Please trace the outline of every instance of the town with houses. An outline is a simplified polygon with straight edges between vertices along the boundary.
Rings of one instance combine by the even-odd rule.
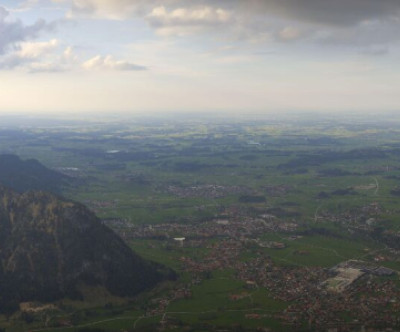
[[[242,291],[227,295],[230,301],[237,301],[246,298],[250,298],[262,288],[267,290],[273,300],[288,304],[284,310],[265,309],[253,305],[251,312],[244,314],[246,319],[257,321],[267,317],[279,320],[285,326],[292,328],[300,328],[306,321],[308,327],[318,330],[340,331],[369,330],[367,326],[397,326],[400,322],[397,312],[400,308],[400,292],[397,286],[397,282],[393,277],[399,272],[382,265],[389,258],[400,257],[397,250],[388,248],[372,251],[368,247],[364,249],[366,259],[352,259],[344,260],[330,267],[294,264],[283,257],[277,259],[274,254],[287,250],[293,255],[305,257],[311,253],[307,250],[291,250],[292,245],[309,234],[295,219],[284,220],[266,212],[255,217],[250,217],[237,207],[233,207],[210,221],[190,224],[172,223],[133,226],[122,219],[108,219],[103,221],[120,234],[128,243],[137,240],[149,240],[147,248],[152,249],[157,247],[176,252],[181,272],[190,273],[191,281],[176,288],[164,297],[152,301],[146,315],[162,317],[160,324],[165,327],[173,323],[173,312],[167,311],[170,303],[191,298],[193,286],[211,278],[214,271],[233,271],[233,277],[244,284]],[[370,227],[372,216],[376,217],[382,211],[378,204],[373,203],[359,210],[357,219],[352,211],[340,217],[329,215],[322,215],[317,218],[330,218],[330,221],[344,223],[353,231],[358,228],[364,231]],[[191,248],[202,249],[202,255],[187,255],[185,249]],[[263,234],[276,234],[274,241],[263,238]],[[242,259],[247,252],[251,252],[250,258]],[[365,215],[370,222],[359,222],[356,220],[366,220]]]

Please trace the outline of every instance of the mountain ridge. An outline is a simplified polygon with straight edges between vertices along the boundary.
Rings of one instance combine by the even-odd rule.
[[[82,204],[60,198],[50,193],[31,191],[21,194],[0,186],[0,306],[35,300],[44,302],[51,301],[64,297],[79,298],[80,296],[77,286],[80,283],[105,287],[112,294],[119,296],[133,296],[165,279],[174,277],[174,273],[157,264],[145,261],[136,254],[110,229],[103,225],[99,219]]]
[[[72,182],[72,178],[48,168],[35,159],[22,160],[17,155],[9,154],[0,154],[0,184],[10,188],[18,192],[23,192],[31,190],[41,190],[59,194],[64,186],[66,186]]]

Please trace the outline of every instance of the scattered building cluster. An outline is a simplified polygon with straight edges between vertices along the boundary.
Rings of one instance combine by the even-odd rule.
[[[260,214],[255,218],[235,212],[222,214],[213,220],[207,222],[192,224],[179,224],[175,223],[154,225],[145,225],[119,228],[115,221],[116,228],[126,240],[138,239],[161,240],[161,243],[171,246],[182,253],[179,259],[181,269],[191,275],[191,283],[182,287],[152,305],[147,315],[155,315],[164,313],[170,301],[191,297],[190,287],[210,278],[213,272],[220,270],[234,271],[234,277],[243,282],[243,291],[228,295],[230,301],[236,301],[250,296],[261,287],[267,290],[273,300],[289,304],[285,310],[271,313],[273,317],[280,320],[291,329],[299,328],[306,323],[312,329],[318,330],[352,331],[363,326],[371,327],[388,326],[393,327],[400,326],[400,291],[395,281],[389,278],[397,272],[374,263],[357,260],[345,261],[329,269],[316,266],[298,266],[277,264],[268,254],[269,250],[283,250],[293,242],[304,237],[298,233],[299,225],[293,220],[284,220],[268,213]],[[260,238],[261,234],[287,232],[281,241],[271,241]],[[375,203],[365,207],[365,215],[379,214],[381,210]],[[201,248],[197,255],[185,255],[185,248]],[[262,315],[250,312],[245,314],[247,319],[262,319]],[[306,255],[311,254],[306,250],[292,250],[292,255]],[[371,261],[382,254],[366,252]],[[395,250],[385,252],[394,255],[399,253]],[[347,220],[350,222],[354,216],[350,212]],[[251,259],[245,255],[251,250]]]
[[[265,218],[259,217],[255,218],[249,217],[240,217],[236,218],[223,219],[219,218],[205,223],[189,224],[182,224],[174,223],[151,225],[141,225],[129,228],[124,227],[120,229],[115,221],[116,230],[120,232],[122,237],[127,240],[134,239],[165,239],[185,237],[188,244],[190,240],[209,239],[214,238],[251,239],[257,239],[262,234],[268,232],[278,232],[282,231],[289,232],[293,232],[297,230],[298,224],[292,221],[285,221],[274,218]],[[259,241],[259,245],[267,247],[273,246],[282,248],[282,244],[277,242],[271,243]]]
[[[218,198],[227,196],[232,195],[245,194],[249,195],[255,192],[251,189],[246,187],[236,186],[227,186],[208,184],[206,185],[200,185],[187,187],[173,186],[168,186],[167,192],[182,198],[191,198],[195,197],[214,198]]]

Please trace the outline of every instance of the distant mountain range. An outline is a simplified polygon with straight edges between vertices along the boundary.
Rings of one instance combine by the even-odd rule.
[[[80,297],[77,285],[81,284],[102,286],[116,296],[131,296],[151,287],[164,279],[174,277],[174,273],[157,264],[145,261],[138,256],[111,230],[102,224],[100,220],[83,205],[59,198],[52,194],[32,191],[20,194],[0,186],[0,307],[4,310],[16,307],[19,302],[30,301],[52,301],[66,296]],[[43,170],[37,163],[32,161],[25,164]],[[20,165],[19,160],[13,160]]]
[[[36,160],[34,159],[30,159],[25,161],[21,160],[18,156],[6,154],[0,155],[0,184],[19,192],[24,192],[30,190],[41,190],[56,193],[60,193],[63,187],[72,182],[72,179],[67,176],[47,168]]]

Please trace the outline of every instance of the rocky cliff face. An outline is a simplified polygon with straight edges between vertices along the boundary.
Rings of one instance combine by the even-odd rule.
[[[164,270],[159,266],[145,261],[135,254],[114,232],[103,225],[96,216],[81,204],[59,199],[54,195],[42,192],[30,192],[18,194],[8,189],[0,188],[0,305],[34,300],[45,301],[53,300],[66,296],[79,296],[76,286],[80,283],[104,286],[113,294],[121,296],[130,296],[151,287],[172,273]]]

